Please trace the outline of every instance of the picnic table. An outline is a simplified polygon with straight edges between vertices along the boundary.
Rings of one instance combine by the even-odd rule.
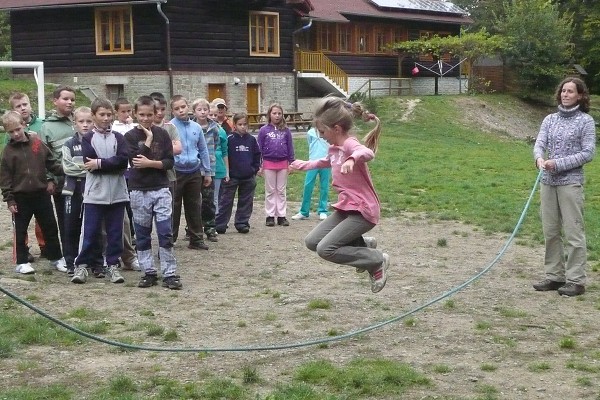
[[[289,127],[295,127],[298,132],[301,129],[307,129],[310,127],[312,119],[303,117],[304,112],[298,112],[285,112],[284,116],[286,123]],[[267,123],[267,113],[248,113],[248,126],[253,132],[261,127]]]

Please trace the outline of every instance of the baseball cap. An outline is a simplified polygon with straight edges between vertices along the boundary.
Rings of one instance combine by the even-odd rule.
[[[220,105],[225,106],[223,107],[228,108],[224,100],[225,99],[220,98],[216,98],[212,101],[212,105],[218,107]]]

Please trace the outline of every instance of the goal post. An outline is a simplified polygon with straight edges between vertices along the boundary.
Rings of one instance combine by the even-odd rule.
[[[44,80],[44,62],[28,61],[0,61],[0,68],[32,68],[34,71],[34,77],[37,84],[38,106],[38,112],[37,116],[41,119],[45,119],[45,103]]]

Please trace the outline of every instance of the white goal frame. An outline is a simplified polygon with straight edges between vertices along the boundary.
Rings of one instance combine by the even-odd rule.
[[[37,84],[38,104],[38,112],[37,116],[41,119],[45,119],[45,103],[44,80],[44,62],[26,61],[0,61],[0,68],[33,68],[34,72],[34,77]]]

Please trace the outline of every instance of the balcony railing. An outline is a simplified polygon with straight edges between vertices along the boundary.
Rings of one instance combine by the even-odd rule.
[[[327,76],[341,88],[346,92],[348,92],[348,76],[342,69],[321,52],[309,51],[296,51],[296,58],[295,67],[298,72],[311,72],[322,73]]]

